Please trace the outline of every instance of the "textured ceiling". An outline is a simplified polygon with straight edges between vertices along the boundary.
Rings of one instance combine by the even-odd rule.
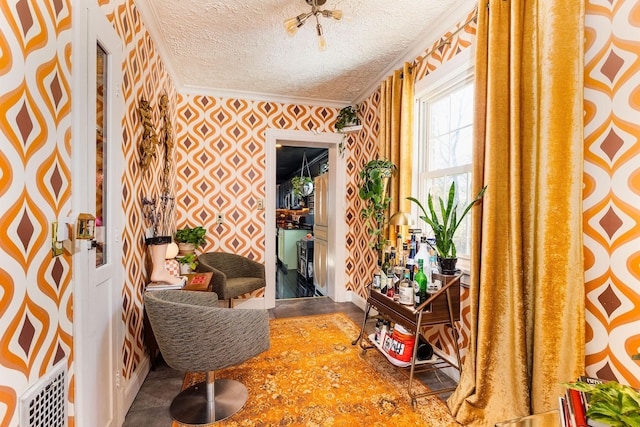
[[[438,25],[453,15],[459,17],[470,9],[468,0],[327,0],[322,9],[341,9],[345,17],[340,21],[320,17],[327,44],[327,51],[319,52],[314,19],[309,19],[292,38],[288,36],[283,26],[283,20],[312,10],[305,0],[136,0],[142,16],[174,79],[179,90],[186,92],[219,94],[225,96],[259,95],[273,99],[309,99],[320,102],[329,101],[338,104],[354,103],[367,96],[398,61],[412,58],[449,28],[439,29]]]

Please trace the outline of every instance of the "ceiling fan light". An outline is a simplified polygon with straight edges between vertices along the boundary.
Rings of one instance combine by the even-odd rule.
[[[327,47],[326,42],[321,25],[318,22],[316,28],[317,26],[318,42],[318,47],[320,51],[325,51]]]
[[[344,15],[344,13],[340,10],[333,10],[329,12],[329,14],[330,16],[337,21],[341,20]]]

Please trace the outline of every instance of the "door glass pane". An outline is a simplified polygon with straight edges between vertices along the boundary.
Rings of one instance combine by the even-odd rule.
[[[107,211],[108,207],[106,198],[108,181],[106,178],[107,171],[106,156],[107,151],[106,118],[107,111],[105,92],[105,84],[107,77],[107,55],[105,51],[98,42],[97,48],[96,67],[96,178],[96,211],[96,240],[97,244],[96,251],[96,267],[103,265],[107,262],[107,247],[105,241],[105,234],[108,218]]]

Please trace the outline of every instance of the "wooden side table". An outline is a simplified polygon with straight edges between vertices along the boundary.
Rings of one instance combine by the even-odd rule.
[[[183,288],[175,291],[185,290],[196,291],[211,291],[211,284],[212,272],[201,272],[203,273],[186,274],[182,276],[187,277],[187,283]],[[151,370],[155,370],[156,360],[160,352],[152,329],[145,310],[144,311],[143,321],[144,337],[144,342],[149,350]]]

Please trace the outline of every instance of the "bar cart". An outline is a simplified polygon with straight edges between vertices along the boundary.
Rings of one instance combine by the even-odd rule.
[[[443,388],[421,393],[417,393],[412,389],[415,373],[439,370],[450,366],[461,372],[461,360],[458,342],[458,333],[454,322],[460,320],[460,281],[462,274],[452,275],[444,275],[433,273],[434,280],[441,280],[442,287],[438,292],[433,294],[417,307],[409,306],[400,304],[376,289],[372,289],[371,283],[367,288],[368,294],[366,308],[360,334],[351,344],[355,345],[359,343],[363,353],[372,348],[378,348],[384,355],[384,351],[369,338],[365,336],[365,326],[372,308],[379,312],[382,316],[399,324],[412,333],[415,339],[415,343],[411,360],[406,367],[410,370],[409,376],[408,391],[412,408],[416,408],[418,398],[446,392],[453,391],[456,387]],[[452,330],[455,346],[456,364],[438,356],[425,361],[417,361],[417,354],[420,327],[442,324],[449,326]]]

